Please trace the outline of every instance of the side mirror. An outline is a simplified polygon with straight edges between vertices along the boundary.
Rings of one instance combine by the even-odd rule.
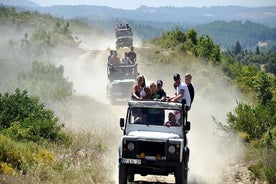
[[[124,118],[120,118],[120,127],[123,128],[124,126]]]
[[[190,121],[187,121],[185,126],[185,130],[189,131],[191,127],[191,125]]]

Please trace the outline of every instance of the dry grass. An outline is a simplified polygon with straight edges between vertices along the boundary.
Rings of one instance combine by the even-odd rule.
[[[0,175],[0,183],[17,183],[17,182],[26,184],[33,183],[58,183],[62,184],[69,183],[79,183],[83,184],[88,183],[115,183],[114,178],[111,177],[113,173],[114,169],[114,162],[108,158],[109,147],[106,143],[106,137],[105,137],[108,133],[101,131],[96,130],[88,132],[84,130],[77,132],[72,132],[68,133],[73,137],[73,144],[68,148],[64,148],[54,145],[52,147],[52,152],[56,155],[56,159],[54,163],[43,163],[35,165],[30,168],[29,169],[27,174],[17,175]]]

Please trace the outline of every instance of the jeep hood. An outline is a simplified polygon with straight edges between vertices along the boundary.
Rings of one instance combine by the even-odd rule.
[[[178,135],[174,133],[159,132],[145,131],[133,131],[129,132],[128,136],[131,137],[137,138],[140,139],[161,139],[165,140],[164,139],[168,140],[169,139],[178,139],[180,138],[179,135]]]

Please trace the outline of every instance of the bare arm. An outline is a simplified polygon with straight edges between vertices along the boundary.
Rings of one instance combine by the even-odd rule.
[[[132,97],[135,99],[139,100],[141,98],[137,96],[135,92],[136,92],[136,83],[132,88]]]
[[[177,102],[184,97],[185,90],[183,89],[181,89],[179,94],[168,101]]]

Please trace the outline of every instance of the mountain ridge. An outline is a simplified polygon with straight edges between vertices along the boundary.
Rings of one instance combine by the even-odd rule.
[[[40,7],[40,6],[32,1],[26,0],[0,0],[0,5],[12,6],[16,6],[31,7]]]
[[[137,9],[131,10],[114,8],[106,6],[90,5],[58,5],[46,7],[42,7],[28,0],[0,0],[0,4],[22,8],[28,10],[37,11],[41,13],[47,13],[64,18],[93,17],[95,16],[107,19],[125,19],[137,21],[168,22],[191,25],[198,25],[220,20],[229,21],[235,20],[244,21],[250,21],[262,24],[271,27],[276,27],[276,6],[258,7],[257,8],[237,6],[227,6],[195,7],[179,7],[167,6],[155,7],[141,6]]]

